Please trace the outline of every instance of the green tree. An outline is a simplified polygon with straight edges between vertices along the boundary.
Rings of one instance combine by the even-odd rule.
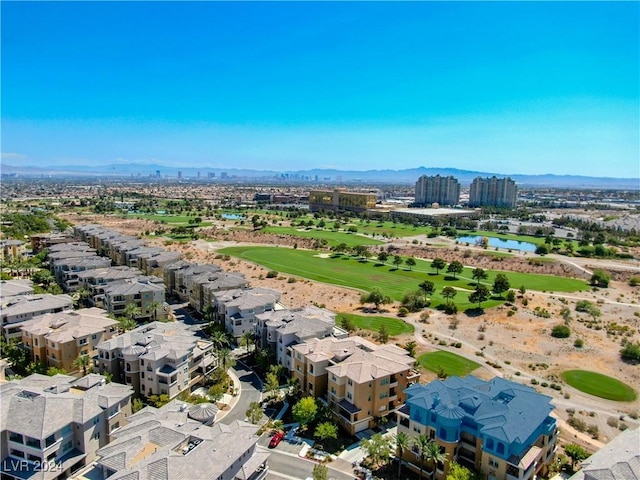
[[[408,266],[410,271],[412,270],[412,267],[416,266],[416,260],[412,257],[410,257],[405,260],[405,264]]]
[[[350,317],[346,316],[341,316],[341,324],[343,328],[349,332],[354,332],[357,328],[356,326]]]
[[[602,270],[594,270],[590,280],[590,284],[597,287],[604,288],[608,288],[610,283],[611,278],[610,274]]]
[[[215,402],[216,402],[220,401],[223,397],[225,392],[226,392],[226,388],[224,384],[219,382],[213,385],[209,388],[208,393],[209,397]]]
[[[371,303],[375,305],[375,309],[378,310],[382,304],[388,304],[392,302],[391,297],[384,294],[379,288],[374,288],[370,293],[365,293],[361,296],[360,303],[362,304]]]
[[[393,263],[395,266],[397,270],[402,263],[402,257],[399,255],[395,255],[393,259]]]
[[[508,279],[505,274],[499,273],[495,277],[493,285],[492,291],[502,297],[502,293],[510,289],[510,284]]]
[[[576,444],[567,444],[564,448],[566,454],[571,460],[571,466],[573,470],[576,464],[576,463],[585,459],[589,457],[588,453],[585,449],[580,446]]]
[[[137,324],[135,320],[125,317],[120,317],[117,319],[118,323],[118,328],[120,332],[125,332],[136,328]]]
[[[443,298],[445,298],[447,302],[447,304],[450,304],[452,299],[457,295],[457,289],[456,291],[453,287],[447,286],[446,285],[443,289],[441,294]]]
[[[125,307],[124,312],[125,316],[130,320],[134,320],[139,316],[142,314],[141,309],[134,303],[128,303]]]
[[[293,407],[292,411],[293,417],[296,422],[300,423],[301,428],[305,429],[307,425],[313,421],[316,415],[317,411],[317,406],[316,402],[314,398],[309,396],[303,398],[296,403]]]
[[[432,441],[426,434],[421,434],[414,438],[413,446],[417,454],[420,461],[420,478],[421,480],[424,468],[424,461],[426,457],[426,453],[428,446]]]
[[[314,435],[320,442],[324,442],[325,440],[332,439],[337,439],[337,427],[334,423],[328,422],[323,422],[318,425],[315,430]]]
[[[436,258],[431,261],[431,266],[435,271],[436,269],[436,274],[440,274],[438,272],[446,267],[446,263],[444,259],[440,258]]]
[[[312,472],[312,476],[313,480],[327,480],[328,478],[328,467],[323,464],[319,463],[315,464]]]
[[[624,346],[620,353],[622,359],[627,362],[640,363],[640,342],[627,342]]]
[[[213,332],[212,331],[210,339],[214,346],[216,352],[220,352],[224,347],[229,347],[229,340],[225,332],[217,330]]]
[[[476,279],[476,284],[479,285],[480,281],[484,280],[488,278],[488,276],[487,272],[483,269],[479,267],[476,268],[472,270],[472,279]]]
[[[159,302],[153,301],[147,305],[147,311],[152,314],[151,315],[153,321],[157,321],[157,315],[158,309],[162,306]]]
[[[225,371],[229,368],[230,368],[235,364],[235,360],[234,360],[231,355],[231,351],[227,348],[225,348],[219,351],[219,360],[221,363],[224,371]]]
[[[477,477],[472,471],[452,460],[449,464],[446,480],[473,480]]]
[[[262,408],[258,402],[251,402],[248,409],[245,414],[249,422],[255,425],[259,422],[263,415]]]
[[[405,450],[409,447],[409,438],[407,434],[403,432],[399,432],[396,436],[396,449],[398,460],[398,479],[400,479],[402,462],[402,458]]]
[[[167,404],[170,400],[169,395],[165,394],[156,395],[155,394],[148,397],[148,399],[149,403],[153,405],[154,407],[159,408]]]
[[[241,341],[241,345],[246,346],[248,352],[250,351],[250,347],[254,338],[254,334],[251,332],[245,332],[242,334]]]
[[[409,341],[405,344],[404,349],[408,352],[411,357],[415,357],[415,356],[417,345],[416,341],[412,340],[410,341]]]
[[[368,439],[363,439],[360,444],[363,450],[366,452],[372,463],[375,467],[379,467],[387,462],[393,451],[392,444],[392,439],[384,436],[380,433],[376,433]]]
[[[505,299],[506,297],[506,301],[510,303],[514,303],[516,299],[516,295],[514,291],[512,290],[508,290]]]
[[[91,363],[90,358],[88,355],[81,355],[75,359],[73,363],[73,367],[78,369],[82,369],[83,373],[83,375],[87,375],[87,370]]]
[[[50,376],[54,376],[58,374],[65,375],[68,373],[62,368],[52,366],[46,369],[46,375]]]
[[[435,292],[435,287],[434,282],[433,282],[426,280],[422,282],[417,286],[421,289],[424,294],[426,299]]]
[[[425,459],[433,465],[431,476],[431,479],[434,480],[436,475],[436,470],[439,463],[444,463],[447,458],[447,454],[441,450],[440,444],[431,440],[424,452]]]
[[[144,408],[144,405],[141,399],[139,398],[134,398],[132,402],[132,413],[135,413]]]
[[[452,273],[455,280],[456,276],[456,275],[462,273],[464,269],[464,267],[462,263],[456,260],[451,262],[447,268],[447,273]]]
[[[279,381],[277,374],[269,372],[271,373],[267,373],[266,378],[264,385],[265,390],[270,397],[274,396],[278,391],[280,386]]]
[[[469,295],[469,301],[472,303],[478,303],[478,308],[482,309],[481,305],[484,301],[488,300],[490,293],[487,287],[481,284],[477,284],[474,292]]]
[[[379,254],[377,255],[377,259],[380,263],[384,264],[387,261],[389,256],[387,252],[383,250],[379,252]]]
[[[389,338],[389,334],[387,326],[383,323],[380,327],[378,334],[378,338],[381,343],[385,344],[388,342]]]

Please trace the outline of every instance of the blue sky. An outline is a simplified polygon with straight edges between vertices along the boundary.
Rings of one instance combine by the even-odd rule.
[[[468,2],[346,3],[254,2],[2,2],[2,162],[14,165],[77,165],[138,162],[180,166],[292,170],[318,167],[360,170],[377,168],[448,167],[498,173],[548,173],[640,178],[640,4],[636,2]]]

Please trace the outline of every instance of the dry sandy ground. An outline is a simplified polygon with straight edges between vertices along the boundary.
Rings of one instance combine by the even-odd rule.
[[[629,365],[620,360],[619,353],[622,336],[607,334],[606,329],[587,328],[588,316],[574,311],[576,300],[583,298],[598,304],[602,312],[599,326],[613,322],[630,328],[629,338],[637,342],[640,338],[640,287],[633,288],[622,282],[612,282],[612,286],[605,290],[562,295],[528,291],[524,296],[529,303],[525,308],[522,297],[516,301],[517,310],[513,316],[506,315],[510,308],[504,306],[488,310],[480,317],[469,317],[465,314],[458,314],[455,318],[457,325],[453,330],[453,318],[433,310],[428,323],[419,323],[417,314],[407,319],[417,325],[417,335],[423,340],[419,345],[419,352],[442,348],[440,342],[462,341],[462,348],[451,350],[483,364],[485,368],[475,372],[486,379],[498,374],[528,383],[533,376],[540,381],[560,383],[559,373],[569,369],[585,369],[599,372],[620,379],[640,392],[640,366]],[[271,287],[282,292],[282,303],[291,308],[317,303],[337,312],[360,312],[359,291],[299,279],[294,283],[288,283],[289,275],[282,275],[276,279],[265,279],[267,270],[251,263],[232,258],[228,260],[216,259],[216,250],[224,245],[239,244],[222,235],[220,242],[200,240],[187,243],[170,242],[165,238],[151,238],[148,242],[172,250],[181,251],[190,261],[220,264],[224,269],[244,273],[253,286]],[[547,388],[537,387],[542,392],[556,398],[558,416],[566,418],[565,408],[572,407],[585,412],[584,419],[588,424],[598,424],[602,441],[618,433],[606,424],[608,418],[639,411],[640,401],[629,403],[610,402],[583,394],[563,384],[563,393]],[[126,233],[135,235],[146,230],[153,230],[154,223],[142,220],[123,220],[111,217],[96,216],[89,218],[69,217],[75,223],[99,223]],[[550,336],[551,327],[562,322],[559,312],[566,305],[571,311],[572,318],[570,325],[573,333],[570,339],[556,339]],[[282,239],[253,236],[248,232],[242,238],[244,242],[290,244]],[[551,318],[543,318],[533,313],[536,307],[544,308],[551,314]],[[576,336],[585,340],[582,348],[573,347]],[[413,336],[392,339],[399,344],[405,344]],[[498,263],[500,269],[509,269],[509,260]],[[398,305],[390,306],[388,315],[396,315]],[[447,249],[437,249],[442,258],[449,257]],[[466,258],[464,264],[473,264],[475,255]],[[625,422],[631,426],[638,426],[636,422],[627,417]],[[499,364],[501,368],[493,370],[486,362]],[[435,378],[431,373],[425,373],[424,380]],[[296,239],[301,249],[304,241]],[[496,262],[485,266],[497,268]],[[595,416],[589,416],[587,412],[595,412]],[[485,357],[476,356],[481,351]]]

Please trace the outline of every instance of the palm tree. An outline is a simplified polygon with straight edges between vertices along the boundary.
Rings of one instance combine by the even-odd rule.
[[[426,460],[433,464],[433,467],[431,475],[431,479],[435,480],[436,470],[439,463],[444,463],[447,458],[447,453],[442,451],[440,445],[434,441],[430,441],[427,447],[423,453]]]
[[[124,312],[125,315],[128,319],[133,320],[137,317],[142,313],[140,308],[134,303],[130,303],[126,305]]]
[[[148,312],[152,312],[152,316],[154,323],[157,319],[157,311],[161,306],[160,302],[152,301],[147,306],[147,310]]]
[[[422,479],[423,465],[427,448],[430,443],[432,443],[431,439],[425,434],[420,434],[414,441],[413,445],[416,449],[420,460],[420,479]]]
[[[251,332],[244,332],[241,339],[241,344],[245,344],[247,349],[247,353],[249,353],[251,344],[255,337],[253,333]]]
[[[90,359],[88,355],[80,355],[79,357],[74,360],[73,364],[74,368],[78,368],[78,369],[82,368],[83,372],[83,376],[84,374],[86,377],[87,372],[87,368],[90,364]]]
[[[213,342],[217,352],[220,352],[221,349],[229,345],[229,341],[225,332],[218,330],[211,333],[211,341]]]
[[[230,363],[231,359],[231,352],[228,348],[224,348],[219,351],[219,359],[222,363],[223,369],[225,372],[227,369],[227,365]]]
[[[396,437],[396,448],[398,452],[398,479],[400,479],[401,471],[402,458],[404,451],[408,448],[409,444],[409,438],[407,434],[403,432],[399,432]]]
[[[125,332],[133,329],[137,327],[137,324],[135,320],[125,317],[120,317],[116,320],[119,322],[119,329],[121,332]]]

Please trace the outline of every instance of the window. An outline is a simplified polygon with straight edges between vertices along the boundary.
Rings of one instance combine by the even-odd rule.
[[[9,439],[10,441],[22,444],[24,443],[23,436],[20,434],[12,432],[9,432]]]
[[[73,447],[73,442],[74,441],[70,440],[69,441],[63,444],[62,447],[62,451],[65,452],[69,450]]]
[[[352,395],[351,393],[347,393],[347,398],[350,400],[352,400]]]
[[[32,454],[28,454],[27,456],[27,460],[33,462],[41,462],[41,457]]]
[[[23,458],[25,457],[25,453],[19,450],[11,449],[10,452],[11,455],[15,457]]]
[[[489,438],[488,438],[486,442],[486,448],[490,450],[493,450],[494,448],[494,443],[493,439]]]
[[[309,366],[309,372],[313,374],[314,372],[314,367],[311,363]]]
[[[83,345],[87,344],[87,339],[85,338],[81,338],[79,341],[79,345]]]
[[[96,335],[98,334],[92,334],[92,340],[96,340],[98,336]]]
[[[388,377],[381,379],[380,384],[381,385],[387,385],[391,382],[390,381]]]
[[[498,462],[492,458],[490,457],[488,462],[490,467],[494,468],[498,468],[499,466]]]
[[[100,439],[100,432],[98,431],[99,432],[95,432],[92,437],[95,441],[96,440]]]
[[[45,439],[45,447],[49,447],[55,443],[55,435],[53,434],[51,435]]]
[[[95,425],[99,423],[100,422],[100,418],[101,417],[97,416],[95,417],[94,417],[93,421],[93,425]]]
[[[353,385],[353,383],[351,379],[348,380],[348,385],[351,386]]]
[[[34,338],[34,344],[35,346],[39,346],[38,341],[38,339],[36,338]]]
[[[382,399],[387,398],[389,396],[388,392],[381,392],[379,398]]]
[[[41,443],[39,439],[34,438],[30,437],[26,437],[26,445],[32,448],[40,449],[41,447]]]
[[[497,453],[500,454],[504,454],[505,448],[503,443],[502,442],[498,442],[497,445]]]
[[[69,425],[65,426],[61,431],[61,436],[63,437],[68,435],[72,433],[72,427],[70,423]]]

